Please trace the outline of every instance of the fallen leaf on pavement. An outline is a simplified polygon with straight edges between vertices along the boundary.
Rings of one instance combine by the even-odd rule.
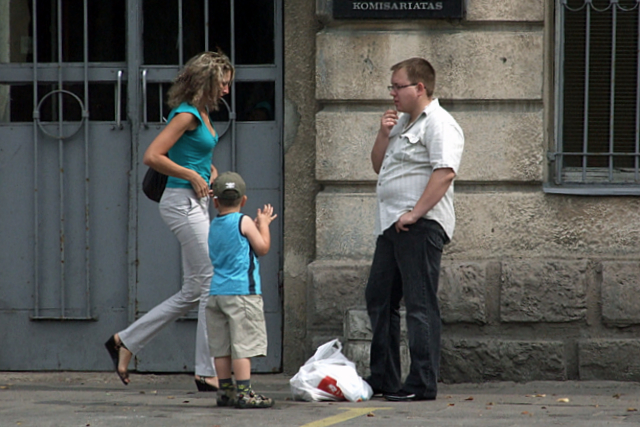
[[[635,408],[627,408],[627,411],[630,412],[636,412],[639,411]]]
[[[558,401],[557,402],[565,403],[569,403],[570,402],[569,398],[560,398],[556,400]]]
[[[375,417],[376,415],[374,413],[370,412],[368,414],[367,412],[367,417]]]
[[[455,404],[453,403],[449,403],[448,406],[455,406]]]
[[[474,398],[470,396],[471,397],[469,397],[464,400],[469,401],[473,401],[474,399]]]

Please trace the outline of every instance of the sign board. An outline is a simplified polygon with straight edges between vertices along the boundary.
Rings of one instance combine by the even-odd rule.
[[[397,1],[374,1],[352,0],[333,0],[333,17],[337,19],[437,19],[448,18],[459,19],[463,18],[464,12],[464,4],[466,0],[445,0],[411,1],[403,0]]]

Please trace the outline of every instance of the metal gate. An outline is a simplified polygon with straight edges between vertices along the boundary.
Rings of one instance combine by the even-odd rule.
[[[0,352],[0,370],[99,370],[112,369],[101,343],[179,289],[181,273],[178,242],[161,220],[156,205],[140,193],[140,183],[146,168],[140,165],[144,150],[163,127],[169,111],[164,102],[169,84],[184,62],[200,51],[222,48],[237,66],[236,78],[224,106],[213,115],[214,125],[222,137],[214,153],[214,163],[220,171],[236,170],[246,179],[249,199],[244,212],[252,215],[264,202],[273,204],[280,216],[272,225],[272,250],[261,262],[269,342],[268,357],[255,361],[254,368],[257,372],[278,371],[281,365],[282,315],[280,276],[282,261],[282,46],[281,0],[245,0],[240,9],[234,0],[117,0],[93,3],[86,0],[0,0],[0,340],[14,344],[11,351]],[[138,371],[192,371],[196,310],[169,327],[135,358]]]

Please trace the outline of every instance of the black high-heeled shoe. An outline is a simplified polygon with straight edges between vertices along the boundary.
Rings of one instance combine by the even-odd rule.
[[[196,385],[199,392],[216,392],[218,391],[218,387],[212,385],[206,382],[206,377],[199,377],[198,379],[194,379]]]
[[[128,385],[128,371],[122,373],[118,370],[119,358],[119,351],[121,347],[127,348],[122,344],[117,344],[115,340],[115,336],[113,335],[105,342],[105,346],[112,360],[117,374],[121,380],[124,385]]]

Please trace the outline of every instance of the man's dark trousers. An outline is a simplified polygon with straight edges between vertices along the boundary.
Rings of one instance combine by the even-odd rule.
[[[370,358],[371,387],[391,393],[401,389],[422,397],[435,398],[437,391],[437,384],[440,356],[441,321],[437,296],[442,248],[449,240],[439,223],[421,218],[406,231],[396,232],[394,225],[384,231],[378,238],[365,296],[373,333]],[[411,362],[410,371],[403,386],[401,382],[400,345],[400,301],[404,295]]]

